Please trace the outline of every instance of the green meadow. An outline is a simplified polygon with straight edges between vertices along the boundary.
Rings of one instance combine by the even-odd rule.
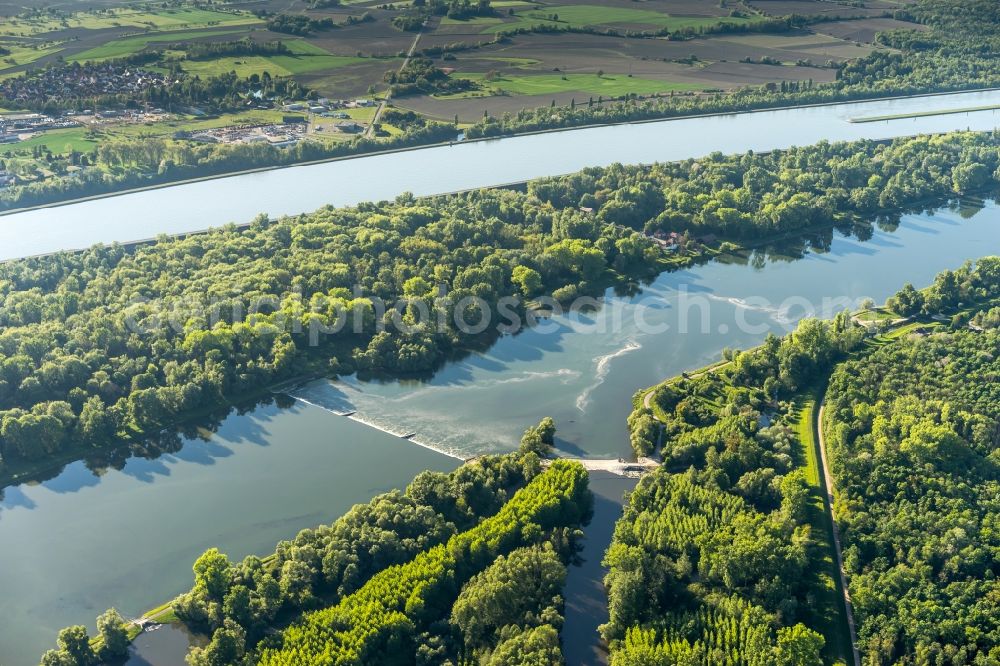
[[[540,95],[573,92],[579,92],[596,96],[617,97],[632,93],[645,95],[665,92],[699,90],[702,86],[693,84],[663,81],[619,75],[573,74],[541,74],[505,75],[487,82],[484,74],[474,74],[456,74],[456,76],[480,82],[483,86],[518,95]]]
[[[516,14],[516,21],[486,28],[485,33],[522,28],[529,28],[540,23],[575,28],[605,25],[630,24],[655,28],[665,28],[673,31],[688,28],[703,28],[717,25],[721,23],[745,23],[757,20],[748,18],[678,17],[652,10],[594,5],[568,5],[566,6],[552,6]],[[557,20],[551,20],[553,15],[557,16]]]

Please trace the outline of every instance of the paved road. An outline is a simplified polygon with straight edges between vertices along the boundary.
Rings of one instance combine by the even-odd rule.
[[[846,573],[843,563],[841,541],[838,526],[833,511],[834,495],[834,480],[829,468],[824,437],[824,430],[822,426],[825,410],[825,404],[821,401],[814,426],[820,451],[826,494],[824,498],[826,508],[831,520],[833,539],[835,550],[836,565],[839,573],[853,654],[853,666],[861,666],[861,662],[852,605],[848,586]]]

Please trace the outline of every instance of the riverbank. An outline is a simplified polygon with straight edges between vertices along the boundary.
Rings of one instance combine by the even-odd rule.
[[[0,494],[8,487],[36,480],[69,464],[94,456],[137,445],[154,437],[196,422],[223,411],[227,412],[249,402],[259,400],[276,393],[279,386],[287,385],[290,380],[284,380],[278,384],[253,390],[227,399],[221,403],[200,408],[185,414],[163,424],[154,431],[135,431],[122,433],[112,442],[106,445],[97,447],[78,444],[62,451],[56,456],[37,461],[27,461],[5,462],[3,469],[0,473]],[[305,374],[297,380],[291,380],[300,383],[319,377],[314,374]]]
[[[459,144],[472,144],[518,138],[629,125],[644,125],[677,121],[715,118],[800,109],[833,108],[848,105],[960,95],[1000,91],[1000,87],[987,88],[959,89],[900,95],[890,95],[816,103],[771,106],[761,105],[752,108],[728,111],[683,114],[607,123],[590,123],[526,131],[487,137],[426,143],[403,147],[369,151],[286,164],[267,165],[188,178],[171,179],[142,186],[24,206],[0,210],[0,218],[7,216],[38,210],[59,207],[179,186],[301,167],[311,166],[453,146]],[[927,112],[926,116],[947,115],[947,113]]]
[[[946,110],[907,113],[879,116],[852,118],[848,122],[855,123],[867,123],[912,118],[918,118],[939,115],[948,115],[986,111],[1000,110],[1000,105],[986,105],[988,106],[969,107]]]

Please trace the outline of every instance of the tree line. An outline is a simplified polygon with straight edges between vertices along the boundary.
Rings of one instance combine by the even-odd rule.
[[[316,32],[320,32],[368,22],[372,22],[376,20],[369,12],[365,12],[359,16],[350,16],[338,22],[334,17],[311,18],[303,14],[292,14],[282,13],[270,14],[265,10],[261,10],[254,13],[265,20],[267,29],[272,31],[300,36],[307,36]]]

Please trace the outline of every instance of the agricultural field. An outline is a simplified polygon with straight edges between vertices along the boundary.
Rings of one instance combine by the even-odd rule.
[[[243,26],[261,23],[259,19],[245,12],[228,12],[191,8],[179,8],[145,11],[138,11],[127,9],[98,10],[93,12],[79,12],[59,17],[48,15],[12,17],[0,24],[0,36],[26,37],[66,30],[84,31],[124,27],[143,30],[165,30],[217,26]]]
[[[61,50],[59,44],[41,43],[43,44],[26,45],[19,42],[0,40],[0,46],[10,53],[0,58],[0,78],[16,75],[16,69],[20,66],[28,66],[46,57],[57,53]]]
[[[629,93],[643,95],[722,90],[787,81],[831,81],[837,73],[830,65],[871,54],[872,47],[804,30],[778,34],[724,34],[680,41],[660,39],[631,39],[595,34],[522,34],[472,50],[454,53],[448,60],[439,59],[440,65],[454,70],[452,76],[483,82],[480,90],[455,96],[419,96],[395,99],[397,104],[433,117],[475,120],[486,112],[498,114],[555,103],[559,105],[584,102],[592,96],[614,97]]]
[[[834,80],[838,64],[871,54],[876,32],[911,25],[888,16],[905,1],[873,0],[862,8],[813,0],[605,0],[495,0],[491,14],[465,17],[431,16],[418,31],[400,28],[399,18],[414,10],[409,3],[384,4],[373,0],[350,0],[328,8],[312,8],[308,0],[240,0],[207,8],[178,2],[165,5],[97,0],[52,8],[35,0],[23,0],[25,12],[0,22],[0,46],[11,52],[0,58],[0,82],[55,63],[113,62],[127,57],[152,72],[209,80],[233,72],[240,80],[264,74],[296,82],[302,91],[333,100],[383,96],[409,49],[429,56],[432,66],[451,78],[474,82],[470,90],[444,86],[437,90],[412,88],[393,95],[392,104],[433,119],[471,123],[483,117],[539,107],[597,103],[626,96],[699,95],[745,87]],[[778,33],[756,31],[754,25],[791,13],[816,16],[816,22],[802,29]],[[175,122],[121,127],[125,136],[141,131],[165,137],[179,129]],[[255,48],[205,55],[205,49],[245,41],[259,46],[280,44],[285,53]],[[268,18],[278,14],[313,26],[293,33]],[[216,122],[182,118],[176,122]],[[229,118],[232,107],[218,118]],[[193,54],[186,45],[199,45]]]
[[[505,75],[487,79],[481,75],[464,75],[477,82],[484,88],[499,94],[508,93],[516,95],[547,95],[571,92],[580,92],[596,96],[617,97],[631,93],[642,94],[653,94],[674,91],[699,89],[694,84],[672,83],[648,79],[629,77],[622,75],[570,74]]]
[[[871,18],[829,22],[815,25],[815,30],[819,33],[837,39],[852,42],[868,44],[873,43],[877,34],[884,31],[906,29],[924,32],[928,30],[928,26],[910,23],[890,18]]]
[[[267,71],[273,76],[291,76],[313,72],[334,70],[349,65],[365,62],[365,58],[354,56],[338,56],[330,54],[321,48],[303,40],[290,40],[283,43],[290,49],[291,53],[282,55],[222,57],[210,60],[186,60],[180,65],[184,72],[204,78],[221,75],[234,70],[239,77],[247,77]]]
[[[456,34],[467,33],[488,34],[530,28],[540,25],[564,29],[569,28],[573,29],[599,27],[608,27],[639,31],[698,29],[712,27],[724,23],[735,25],[752,22],[758,18],[703,16],[679,16],[668,12],[613,5],[557,5],[540,5],[528,10],[510,8],[510,13],[498,12],[499,16],[489,17],[476,17],[465,20],[442,19],[439,31]]]
[[[852,25],[852,21],[822,23],[825,33],[777,34],[715,34],[718,27],[748,25],[789,12],[823,15],[846,8],[812,0],[711,1],[707,0],[650,0],[639,5],[629,0],[577,0],[571,4],[522,0],[499,0],[493,3],[494,15],[465,18],[434,17],[421,32],[419,49],[450,48],[455,60],[439,58],[438,66],[456,69],[459,77],[481,81],[495,69],[504,82],[449,101],[467,107],[466,98],[511,97],[500,105],[514,110],[537,103],[568,103],[577,96],[634,94],[643,95],[682,91],[713,90],[791,80],[827,81],[831,76],[819,67],[868,54],[863,32],[880,29],[880,24]],[[280,40],[293,51],[289,55],[226,56],[213,59],[182,59],[178,69],[203,78],[233,72],[242,77],[263,73],[296,78],[325,97],[349,97],[384,90],[383,79],[412,44],[416,34],[397,28],[392,20],[407,10],[405,4],[384,5],[370,0],[356,0],[333,8],[311,9],[306,1],[266,2],[234,2],[217,11],[181,5],[165,9],[131,4],[130,8],[95,2],[93,11],[70,14],[37,12],[3,22],[0,39],[13,52],[0,65],[0,76],[12,76],[60,57],[71,62],[104,61],[162,49],[186,42],[219,42],[248,38],[258,42]],[[338,21],[368,13],[370,21],[294,35],[272,32],[253,11],[277,12]],[[575,31],[611,31],[618,34],[528,33],[497,40],[497,34],[536,26]],[[689,30],[699,38],[674,41],[623,36],[629,33]],[[410,108],[434,107],[434,116],[454,116],[444,99],[400,100]],[[849,8],[849,17],[883,15],[889,4],[876,2],[863,9]],[[784,67],[760,65],[761,60],[779,61]],[[473,114],[473,109],[459,109],[459,114]]]
[[[169,31],[165,32],[148,34],[109,41],[99,46],[71,55],[67,60],[84,63],[88,61],[97,62],[133,55],[155,45],[224,36],[239,35],[241,31],[234,29],[213,29],[205,30]]]

